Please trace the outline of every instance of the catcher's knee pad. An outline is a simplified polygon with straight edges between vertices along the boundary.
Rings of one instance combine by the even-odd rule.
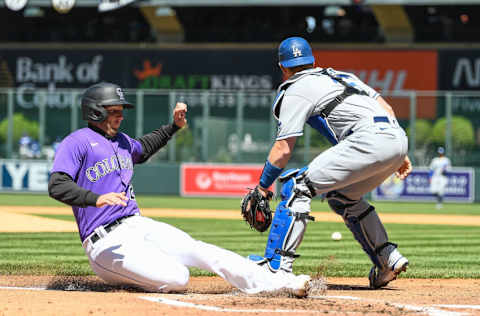
[[[329,205],[333,211],[342,216],[346,225],[375,265],[380,267],[381,263],[378,256],[380,252],[388,244],[388,237],[384,228],[373,206],[363,199],[357,200],[351,200],[340,193],[335,191],[330,191],[326,196]]]
[[[282,173],[279,177],[279,181],[282,183],[281,194],[282,201],[287,201],[288,207],[292,205],[293,201],[300,196],[304,196],[310,199],[316,195],[315,190],[313,186],[310,181],[306,175],[306,171],[308,170],[308,167],[304,167],[300,169],[289,169]]]
[[[281,191],[281,196],[282,200],[277,206],[268,238],[264,258],[272,271],[276,271],[281,268],[287,271],[291,272],[293,261],[299,256],[294,252],[298,246],[302,241],[308,219],[314,221],[313,217],[308,215],[310,211],[302,212],[296,212],[292,211],[291,207],[297,197],[307,197],[309,200],[315,194],[313,188],[310,188],[305,184],[306,180],[305,173],[307,167],[300,169],[291,169],[284,172],[278,179],[283,183]]]

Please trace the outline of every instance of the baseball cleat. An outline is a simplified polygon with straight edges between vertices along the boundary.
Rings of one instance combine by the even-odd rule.
[[[246,258],[252,261],[268,270],[268,271],[277,275],[281,275],[285,279],[290,279],[289,283],[285,288],[288,293],[296,297],[301,298],[307,297],[311,287],[311,277],[308,275],[296,275],[290,271],[286,271],[282,269],[274,270],[269,267],[268,263],[268,259],[258,255],[250,255]]]
[[[311,284],[311,277],[308,275],[302,275],[304,274],[293,277],[292,280],[287,287],[289,293],[293,295],[298,298],[302,298],[307,297],[310,290]]]
[[[251,261],[259,265],[261,265],[267,262],[267,259],[262,256],[253,254],[246,256],[246,258]]]
[[[382,268],[374,266],[371,269],[369,275],[370,288],[377,289],[386,286],[390,282],[396,279],[398,275],[402,272],[406,271],[409,263],[408,259],[400,254],[400,252],[396,249],[392,249],[393,245],[385,248],[382,252],[389,253],[388,259],[384,264]],[[379,256],[382,258],[382,255]]]

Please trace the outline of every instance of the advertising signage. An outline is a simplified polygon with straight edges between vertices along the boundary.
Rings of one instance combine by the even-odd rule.
[[[436,197],[430,191],[429,168],[415,168],[409,176],[403,181],[399,179],[394,175],[388,178],[378,187],[372,193],[372,199],[377,200],[408,201],[436,201]],[[474,172],[472,168],[461,168],[455,167],[446,174],[448,181],[444,196],[445,202],[473,202],[475,198]]]
[[[35,96],[39,88],[47,88],[49,93],[56,96],[47,97],[47,106],[52,108],[65,108],[72,102],[69,95],[62,96],[58,88],[85,88],[100,81],[108,81],[116,83],[126,88],[181,90],[210,89],[219,91],[227,89],[251,91],[256,90],[275,90],[282,79],[277,63],[278,59],[276,49],[237,49],[223,48],[178,49],[168,49],[94,49],[72,50],[48,49],[5,49],[0,52],[0,86],[5,87],[15,87],[19,90],[15,97],[18,105],[25,108],[31,108],[37,105]],[[388,100],[393,91],[407,93],[412,90],[426,90],[431,91],[451,87],[452,78],[448,79],[443,74],[452,72],[450,68],[455,69],[455,65],[447,61],[450,56],[441,51],[439,62],[436,50],[315,50],[316,65],[354,73],[362,80],[383,94]],[[468,63],[459,57],[459,73],[455,82],[460,88],[470,83],[473,90],[478,80],[476,73],[475,58],[471,55]],[[417,109],[419,118],[436,118],[436,98],[430,98],[421,101],[422,106]],[[408,119],[410,99],[406,96],[391,99],[398,117],[402,119]],[[437,84],[437,64],[442,65],[440,75],[440,88]]]
[[[339,70],[354,73],[363,81],[387,97],[394,91],[403,93],[406,97],[396,97],[390,100],[398,118],[403,119],[409,119],[409,109],[410,101],[408,98],[408,91],[415,90],[432,91],[437,90],[437,52],[433,50],[424,50],[420,51],[408,50],[325,50],[315,50],[314,53],[316,60],[316,64],[321,67],[329,67]],[[432,119],[436,117],[436,101],[434,97],[426,100],[422,100],[422,106],[417,108],[417,117]]]
[[[199,196],[238,197],[242,197],[248,192],[248,188],[254,188],[258,183],[263,169],[263,165],[241,165],[237,164],[233,165],[223,164],[198,164],[186,163],[181,165],[180,172],[180,194],[183,196]],[[270,189],[275,193],[275,186],[273,185]]]
[[[46,192],[48,188],[49,174],[52,163],[48,161],[22,160],[0,160],[0,189],[4,192]]]
[[[438,76],[439,86],[439,90],[463,90],[478,91],[480,88],[480,50],[441,50],[439,53],[439,72]]]
[[[459,96],[454,96],[451,101],[453,115],[462,116],[468,118],[477,127],[480,123],[480,103],[478,95],[480,88],[480,50],[443,50],[439,52],[439,90],[456,91],[467,91],[465,95]],[[446,116],[446,108],[443,100],[438,109],[438,116]],[[474,94],[468,95],[469,91]]]
[[[276,64],[275,50],[211,49],[203,49],[121,50],[75,50],[5,49],[0,54],[0,82],[3,87],[17,87],[16,103],[21,107],[30,108],[37,106],[34,95],[38,88],[46,88],[50,94],[61,95],[57,97],[47,97],[48,107],[65,108],[72,102],[69,95],[61,96],[62,92],[55,89],[62,88],[78,88],[82,89],[101,81],[115,82],[125,88],[160,89],[177,89],[181,90],[194,89],[207,89],[220,90],[224,89],[247,90],[274,90],[281,80],[281,74]]]

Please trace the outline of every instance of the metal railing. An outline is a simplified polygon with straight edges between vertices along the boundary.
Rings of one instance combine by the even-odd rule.
[[[253,162],[263,162],[272,144],[276,131],[276,122],[271,113],[271,105],[275,96],[276,91],[180,90],[126,90],[126,98],[135,103],[135,109],[128,111],[122,127],[127,134],[138,137],[170,122],[174,105],[178,101],[184,101],[189,105],[188,120],[190,128],[181,131],[151,161]],[[480,134],[480,92],[436,91],[396,91],[382,94],[396,111],[400,124],[408,131],[409,143],[409,154],[416,165],[425,165],[434,154],[436,146],[445,146],[447,155],[457,164],[471,166],[480,166],[480,149],[478,145]],[[37,140],[39,148],[46,148],[71,132],[86,125],[82,118],[79,99],[83,90],[69,89],[4,89],[0,90],[0,125],[0,158],[21,158],[19,139],[22,135],[30,133],[29,138]],[[306,164],[329,145],[307,127],[304,135],[298,143],[292,162],[300,164]],[[445,120],[444,138],[439,137],[436,125],[441,119]],[[425,126],[431,126],[431,133],[437,137],[430,139],[425,133]],[[43,159],[47,154],[41,151],[40,155]],[[458,135],[463,131],[469,135]]]

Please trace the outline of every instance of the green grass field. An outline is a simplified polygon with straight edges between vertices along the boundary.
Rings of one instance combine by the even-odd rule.
[[[165,196],[137,195],[137,200],[140,208],[157,208],[190,209],[239,210],[241,198],[182,198],[175,196]],[[378,211],[382,213],[421,214],[444,214],[467,215],[480,215],[480,204],[454,203],[445,204],[443,209],[436,211],[434,203],[405,203],[377,202],[373,203]],[[65,205],[52,199],[46,195],[34,194],[0,194],[0,205],[31,206],[65,206]],[[312,200],[312,211],[317,211],[330,212],[328,204],[318,199]],[[277,201],[273,200],[272,207],[275,207]]]
[[[400,277],[419,278],[480,278],[480,227],[472,226],[421,225],[385,224],[386,228],[392,241],[398,243],[400,251],[409,258],[411,264],[408,272]],[[77,233],[0,233],[0,274],[93,275],[84,253]],[[304,240],[298,251],[302,256],[295,263],[295,273],[318,273],[327,276],[367,277],[371,264],[369,260],[343,223],[333,223],[315,222],[309,224]],[[155,218],[173,225],[189,233],[195,238],[235,251],[242,255],[254,253],[262,255],[268,233],[260,234],[249,229],[246,223],[240,220],[186,219],[167,218]],[[141,207],[158,207],[192,209],[239,209],[239,199],[211,199],[139,196],[138,200]],[[477,215],[480,222],[480,206],[476,204],[446,204],[444,209],[440,211],[435,210],[434,205],[429,203],[375,203],[379,213],[404,213]],[[61,204],[52,200],[45,196],[35,195],[2,195],[0,197],[0,205],[60,206]],[[315,211],[328,211],[328,204],[315,201],[312,208]],[[341,241],[330,240],[330,234],[334,231],[340,231],[344,237]],[[72,215],[44,215],[42,216],[74,221]],[[209,273],[192,268],[192,275],[205,275]]]

